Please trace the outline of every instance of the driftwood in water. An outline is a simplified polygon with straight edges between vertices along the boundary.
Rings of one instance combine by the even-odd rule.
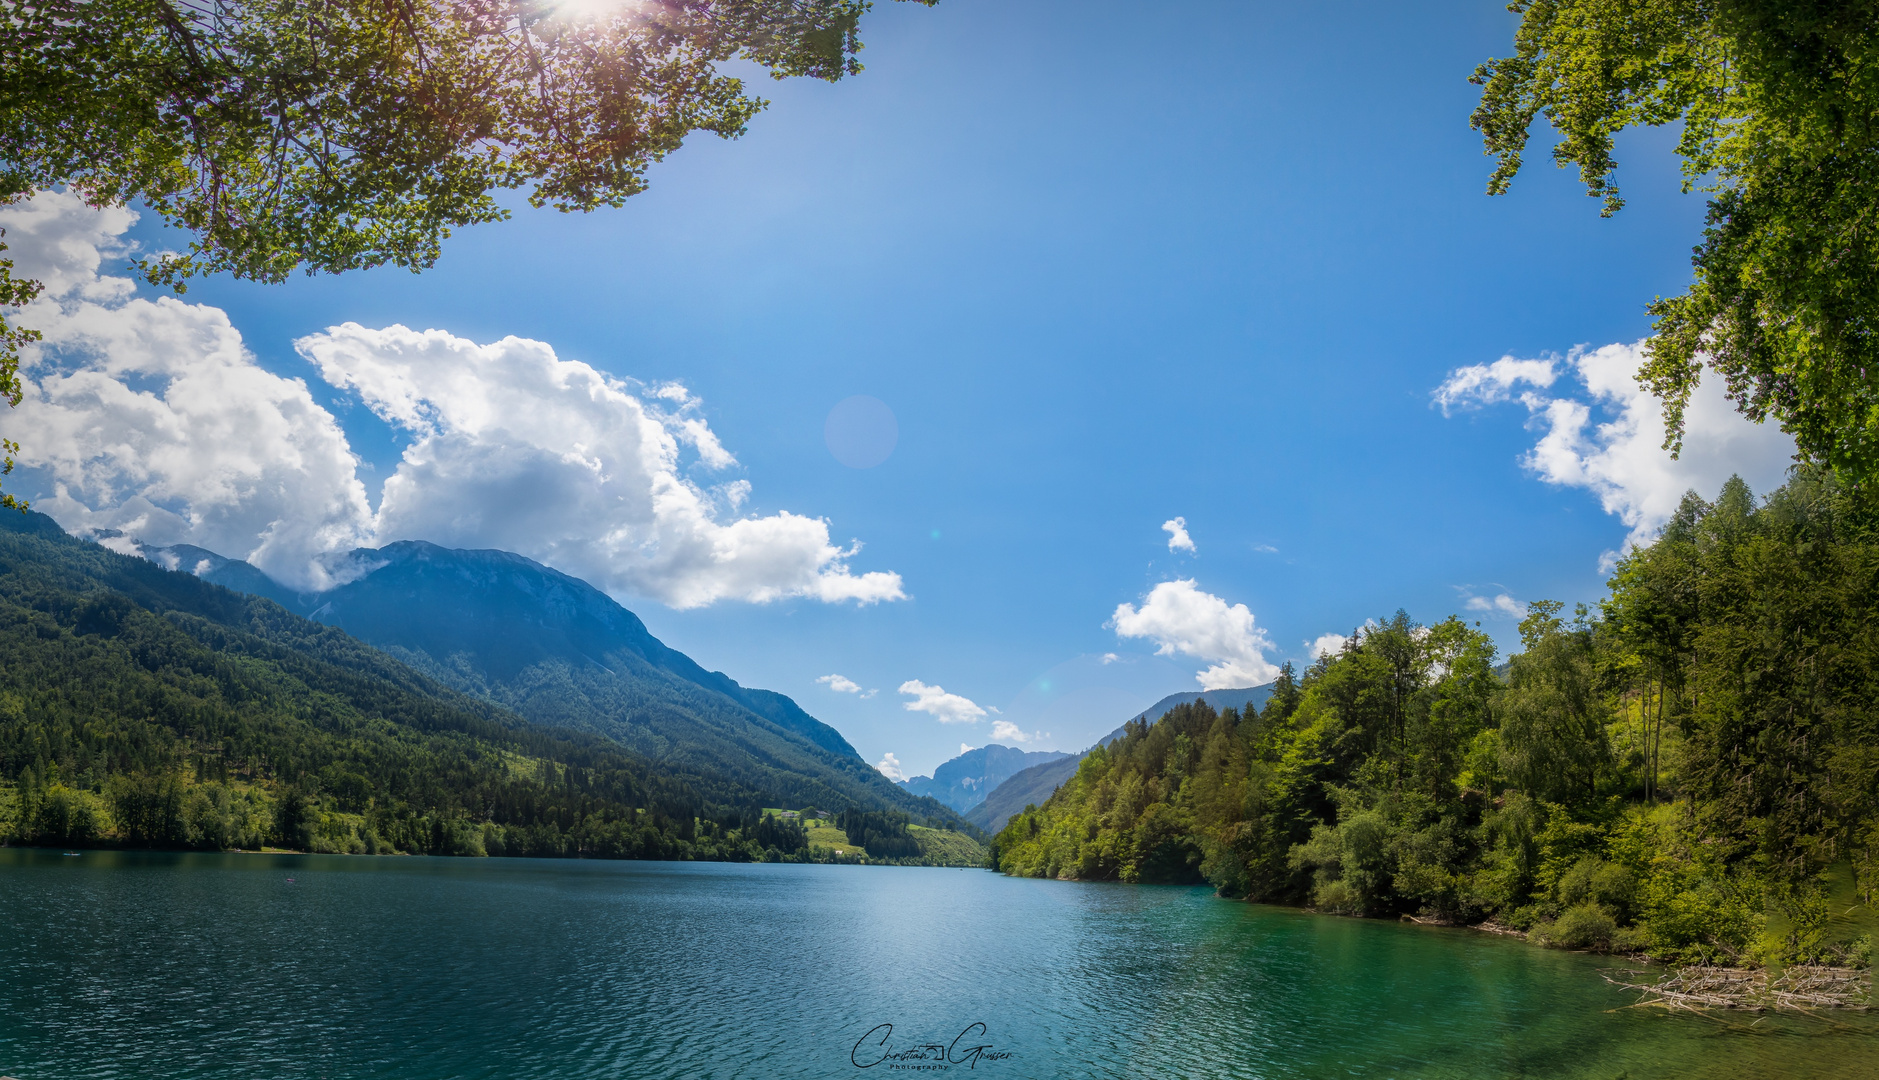
[[[1615,969],[1601,973],[1608,982],[1643,995],[1637,1005],[1694,1010],[1720,1009],[1801,1010],[1824,1008],[1864,1010],[1873,1008],[1871,971],[1845,968],[1797,965],[1786,969],[1772,979],[1765,970],[1700,966],[1680,968],[1653,983],[1624,978],[1646,975],[1645,970]]]
[[[1841,1008],[1868,1009],[1872,1007],[1871,971],[1819,966],[1794,966],[1786,969],[1769,987],[1778,1007],[1789,1008]]]

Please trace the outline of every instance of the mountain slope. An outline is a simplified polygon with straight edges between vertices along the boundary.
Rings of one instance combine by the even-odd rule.
[[[655,639],[637,616],[585,582],[509,552],[448,549],[422,542],[402,542],[352,553],[364,576],[316,596],[291,594],[242,561],[214,559],[198,549],[163,549],[151,557],[203,569],[204,579],[275,599],[319,622],[339,628],[458,690],[498,703],[534,723],[592,731],[677,770],[710,772],[767,795],[770,805],[891,809],[960,823],[950,808],[897,787],[865,762],[838,732],[813,718],[783,694],[743,687],[722,673],[709,671]]]
[[[916,795],[931,796],[958,812],[965,813],[985,800],[986,795],[1015,773],[1023,769],[1073,756],[1063,752],[1024,751],[996,744],[990,744],[966,752],[938,766],[931,777],[915,777],[899,782],[902,787]]]
[[[153,847],[251,847],[269,843],[333,851],[401,850],[442,854],[597,854],[660,857],[764,857],[764,850],[714,830],[727,846],[708,850],[696,818],[756,822],[757,795],[715,776],[680,777],[593,735],[536,728],[506,710],[449,689],[340,631],[296,617],[280,607],[65,535],[48,517],[0,513],[0,837],[40,843],[85,844],[106,841]]]
[[[1014,774],[987,794],[984,800],[965,815],[969,823],[996,835],[1007,819],[1032,804],[1041,805],[1065,781],[1074,775],[1083,757],[1096,747],[1107,745],[1124,736],[1127,723],[1137,721],[1152,723],[1178,706],[1204,699],[1217,710],[1261,708],[1270,697],[1274,684],[1268,683],[1257,687],[1171,694],[1136,716],[1083,752],[1059,760],[1031,766]]]
[[[1249,705],[1257,712],[1270,697],[1275,684],[1269,683],[1255,687],[1179,693],[1168,695],[1146,710],[1130,719],[1152,723],[1165,715],[1179,705],[1190,704],[1203,699],[1217,712],[1231,708],[1244,712]],[[1119,729],[1103,740],[1103,745],[1120,736],[1123,732]]]

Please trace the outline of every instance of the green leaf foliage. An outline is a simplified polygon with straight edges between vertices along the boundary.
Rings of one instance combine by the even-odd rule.
[[[1713,505],[1692,494],[1658,541],[1621,561],[1602,609],[1564,617],[1560,603],[1535,602],[1520,627],[1524,648],[1497,671],[1492,642],[1458,618],[1423,627],[1402,613],[1369,626],[1300,675],[1287,666],[1266,707],[1254,714],[1187,704],[1091,753],[1047,801],[1013,817],[993,842],[996,865],[1007,874],[1092,880],[1211,883],[1223,894],[1365,916],[1411,916],[1454,924],[1497,920],[1551,946],[1648,953],[1673,960],[1861,962],[1869,954],[1879,882],[1879,522],[1871,501],[1820,470],[1798,470],[1788,485],[1759,504],[1739,479],[1728,482]]]
[[[0,21],[0,203],[41,189],[69,188],[96,205],[142,204],[192,237],[186,249],[140,261],[146,279],[182,290],[189,277],[212,272],[277,283],[296,270],[334,273],[389,263],[418,271],[433,265],[452,229],[506,218],[499,192],[527,187],[529,203],[573,212],[617,205],[646,188],[646,171],[697,131],[734,139],[765,104],[724,66],[746,61],[775,78],[804,76],[832,81],[860,71],[858,25],[868,0],[596,0],[590,3],[492,0],[10,0]],[[19,349],[32,336],[3,315],[37,291],[0,266],[0,396],[16,403]]]
[[[1680,444],[1683,412],[1705,364],[1723,379],[1742,413],[1757,421],[1772,418],[1794,436],[1804,456],[1868,480],[1879,467],[1879,249],[1873,228],[1879,190],[1879,6],[1824,0],[1519,0],[1508,8],[1521,16],[1513,56],[1486,61],[1472,79],[1484,89],[1472,122],[1498,161],[1488,192],[1503,193],[1519,170],[1533,121],[1543,117],[1560,136],[1551,153],[1558,166],[1574,166],[1607,216],[1621,208],[1613,152],[1617,133],[1629,127],[1677,124],[1686,187],[1713,191],[1704,239],[1694,256],[1695,279],[1687,293],[1651,304],[1657,331],[1639,379],[1663,400],[1672,449]]]
[[[531,203],[579,211],[619,203],[644,189],[646,169],[697,130],[735,138],[764,103],[720,68],[729,60],[747,60],[774,77],[805,76],[832,81],[860,71],[858,25],[865,0],[666,0],[660,3],[556,4],[487,0],[19,0],[0,27],[0,197],[64,185],[99,203],[142,202],[195,237],[189,251],[145,264],[150,280],[175,284],[204,271],[277,282],[297,267],[327,273],[391,263],[416,269],[432,264],[449,229],[505,217],[494,192],[529,186]]]

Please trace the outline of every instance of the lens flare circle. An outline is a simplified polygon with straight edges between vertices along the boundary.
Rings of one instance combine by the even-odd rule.
[[[868,469],[878,466],[887,460],[897,445],[898,425],[894,413],[883,401],[868,395],[855,395],[841,401],[832,408],[825,423],[825,444],[837,461],[851,469]]]

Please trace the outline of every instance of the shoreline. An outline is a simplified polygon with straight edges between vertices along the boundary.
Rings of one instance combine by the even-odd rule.
[[[743,865],[807,865],[905,867],[993,871],[990,866],[949,863],[910,862],[888,859],[856,859],[843,857],[798,859],[635,858],[585,854],[561,855],[465,855],[387,850],[375,852],[325,852],[270,847],[213,849],[209,848],[108,846],[73,849],[60,845],[48,846],[32,844],[0,843],[0,850],[55,852],[71,855],[92,853],[133,854],[269,855],[315,856],[371,859],[391,857],[448,859],[472,862],[500,859],[531,862],[562,861],[640,863],[701,863]]]

